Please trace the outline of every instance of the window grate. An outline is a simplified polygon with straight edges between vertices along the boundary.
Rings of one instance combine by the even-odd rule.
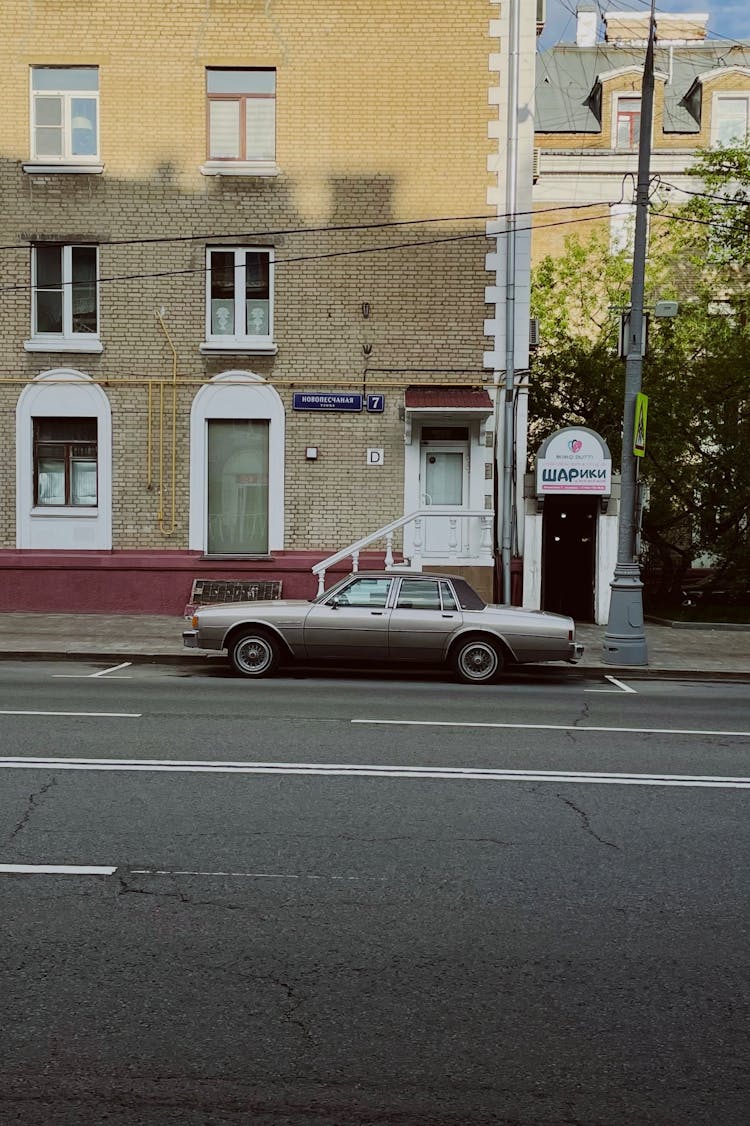
[[[193,581],[190,599],[190,605],[205,605],[244,601],[278,600],[281,596],[282,584],[280,580],[214,580],[198,579]]]

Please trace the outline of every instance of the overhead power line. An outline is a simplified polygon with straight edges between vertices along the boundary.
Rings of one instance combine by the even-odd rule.
[[[274,260],[274,268],[320,260],[384,253],[405,249],[416,250],[437,245],[478,239],[501,238],[507,232],[499,231],[488,235],[485,230],[431,239],[326,252]],[[101,276],[96,279],[96,284],[187,276],[206,273],[206,265],[170,270]],[[590,222],[606,218],[606,214],[570,219],[515,228],[519,231],[531,231]],[[554,207],[548,211],[590,210],[596,207],[606,207],[608,214],[609,204],[605,202]],[[0,293],[23,292],[45,288],[25,283],[0,287]],[[60,286],[69,287],[82,284],[66,281]],[[546,213],[523,212],[518,214],[530,215]]]
[[[509,218],[508,214],[481,213],[473,215],[464,215],[406,220],[387,220],[370,223],[309,227],[283,228],[234,232],[215,232],[168,236],[155,236],[140,238],[94,240],[97,246],[128,246],[227,240],[242,238],[267,238],[284,236],[355,232],[432,224],[475,221],[494,222]],[[0,245],[0,251],[28,250],[33,241],[28,239],[25,243]],[[560,210],[560,205],[535,211],[516,212],[520,216]],[[65,239],[58,239],[54,242],[64,243]]]

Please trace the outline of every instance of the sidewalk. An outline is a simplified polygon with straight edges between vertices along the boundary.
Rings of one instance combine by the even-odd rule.
[[[190,625],[185,618],[142,615],[90,615],[35,613],[0,613],[0,659],[18,657],[43,659],[76,658],[94,658],[98,660],[200,663],[210,659],[208,654],[183,648],[181,632]],[[649,663],[643,668],[621,668],[604,664],[601,654],[605,627],[584,624],[577,627],[577,639],[585,645],[583,660],[576,666],[553,666],[634,678],[646,676],[688,676],[726,677],[750,681],[750,629],[686,629],[648,623],[645,628]]]

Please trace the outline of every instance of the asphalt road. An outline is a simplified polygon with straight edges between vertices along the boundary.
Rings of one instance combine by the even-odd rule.
[[[746,685],[572,678],[552,670],[519,674],[494,688],[463,687],[444,679],[299,676],[255,684],[230,679],[222,666],[202,672],[144,666],[0,663],[0,1011],[2,1015],[1,1123],[239,1124],[445,1126],[463,1124],[745,1124],[750,1093],[747,858],[750,839],[750,694]]]

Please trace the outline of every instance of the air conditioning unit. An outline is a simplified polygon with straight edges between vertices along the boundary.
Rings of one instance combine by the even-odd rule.
[[[539,318],[535,317],[531,317],[529,324],[529,348],[538,348],[540,344],[540,327]]]
[[[534,184],[538,179],[540,174],[541,156],[541,148],[533,148],[532,173],[532,177]]]

